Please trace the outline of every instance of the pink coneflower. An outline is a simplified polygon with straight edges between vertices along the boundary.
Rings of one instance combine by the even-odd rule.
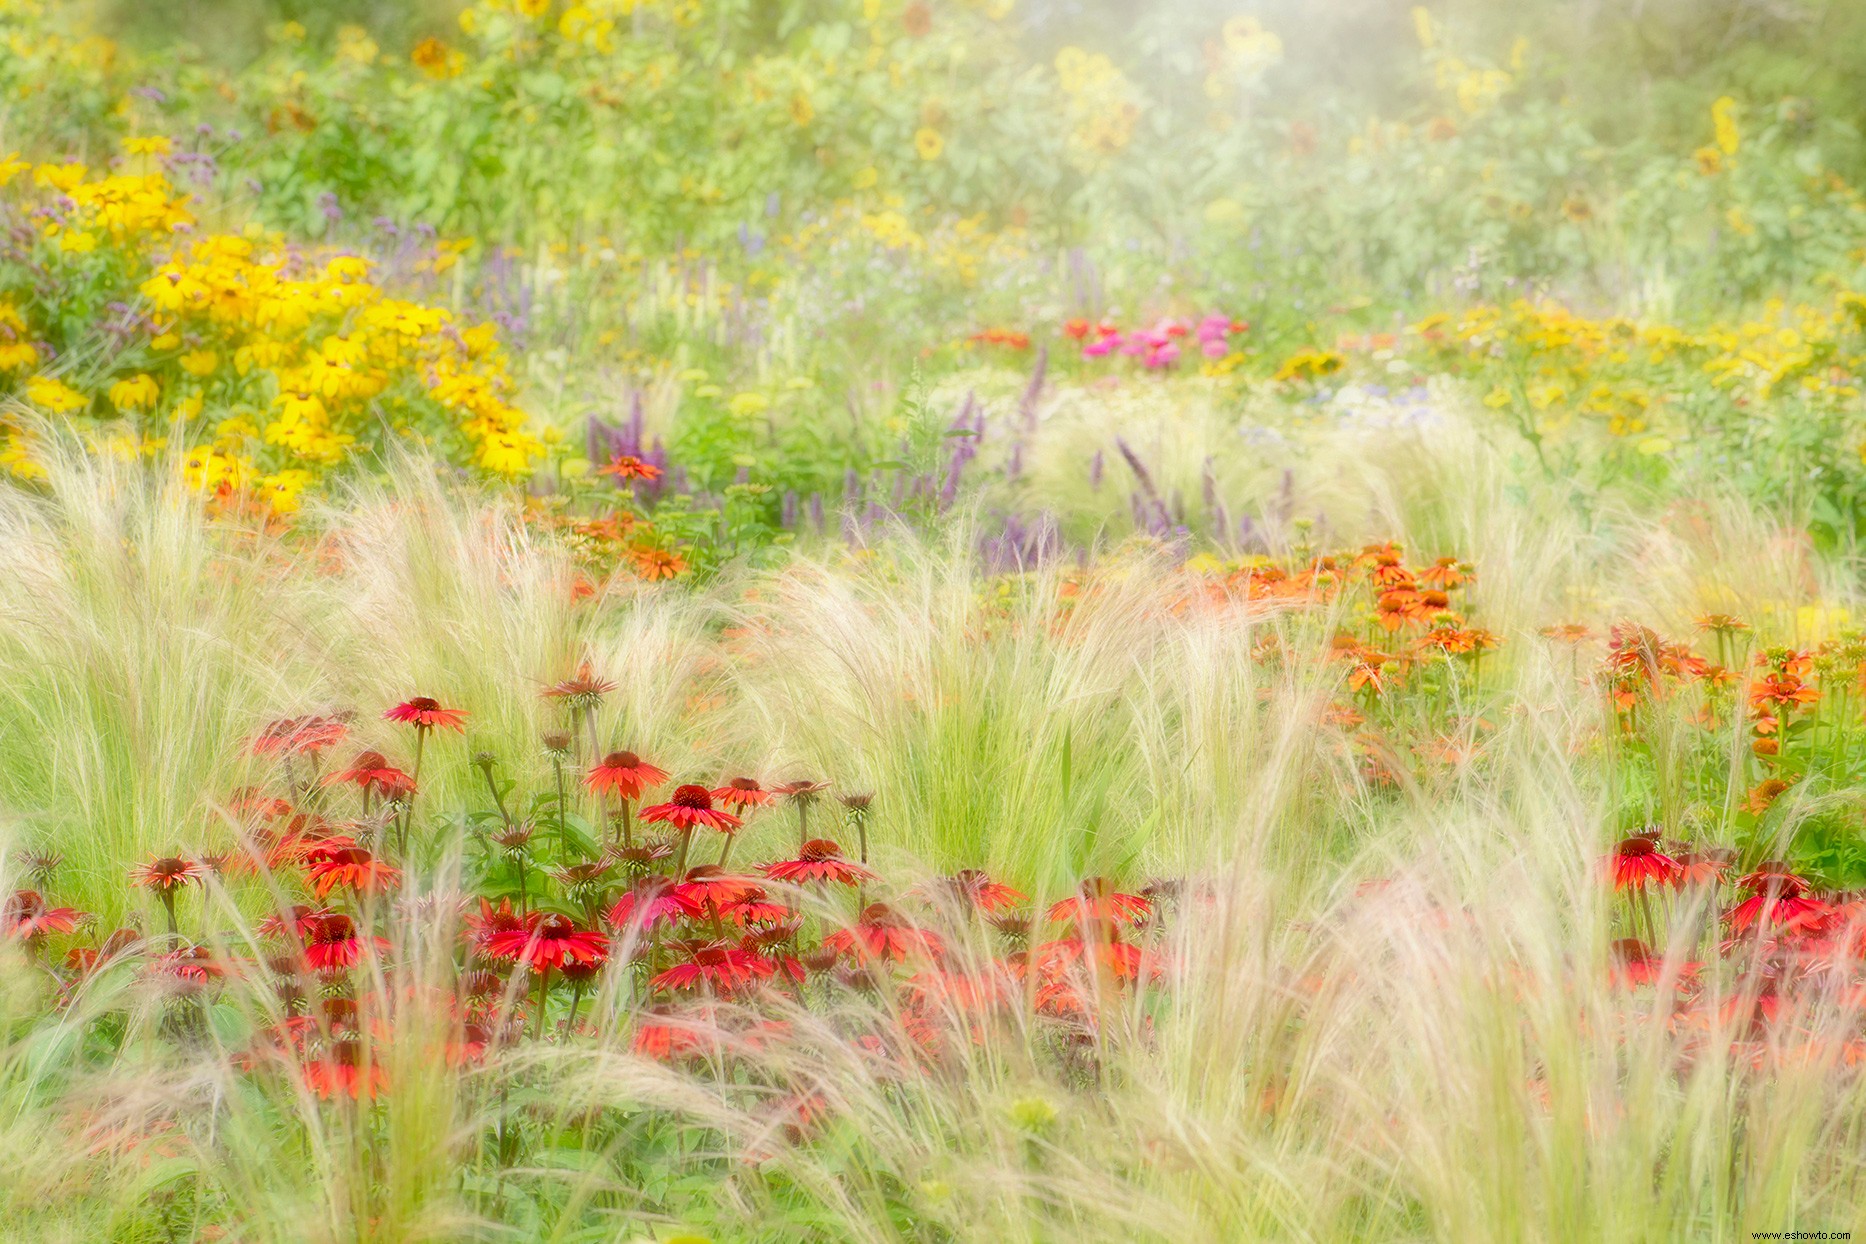
[[[1052,922],[1140,924],[1152,913],[1152,905],[1146,897],[1116,891],[1110,881],[1102,877],[1092,877],[1082,883],[1076,895],[1053,904],[1045,915]]]
[[[902,915],[886,904],[874,903],[863,909],[854,925],[834,931],[823,939],[823,946],[851,956],[860,964],[877,960],[899,963],[911,959],[935,959],[944,952],[943,942],[934,932],[916,927]]]
[[[764,789],[756,779],[748,777],[734,777],[723,786],[710,791],[711,798],[737,814],[771,804],[776,797],[776,792]]]
[[[765,865],[763,870],[770,879],[798,884],[812,882],[832,881],[843,885],[855,885],[875,878],[875,874],[844,857],[838,844],[828,839],[815,839],[805,842],[797,858]]]
[[[1635,835],[1621,841],[1610,855],[1603,858],[1603,866],[1616,891],[1641,890],[1648,885],[1671,885],[1678,879],[1680,869],[1676,860],[1661,852],[1654,837],[1646,835]]]
[[[75,930],[83,915],[72,907],[48,908],[42,895],[37,891],[27,889],[17,891],[7,900],[0,914],[0,923],[7,936],[31,942],[51,933],[69,933]]]
[[[388,800],[413,794],[415,790],[414,780],[407,773],[391,765],[381,752],[367,751],[356,755],[349,768],[332,772],[323,779],[323,785],[346,783],[356,784],[367,796],[373,794]]]
[[[368,849],[358,846],[348,846],[331,849],[316,849],[306,857],[306,873],[316,896],[321,902],[338,886],[347,887],[358,895],[384,891],[398,885],[401,873],[398,869],[377,857]]]
[[[468,713],[464,710],[443,708],[434,698],[418,696],[395,706],[383,713],[384,719],[413,725],[421,733],[444,727],[464,734],[464,723]]]
[[[355,966],[368,948],[385,949],[390,945],[385,938],[360,936],[350,916],[339,913],[326,913],[310,922],[305,949],[305,961],[314,970],[324,972],[341,971]]]
[[[586,774],[585,785],[592,791],[598,793],[612,793],[624,799],[637,800],[645,790],[666,781],[668,777],[666,771],[644,761],[633,751],[619,751],[607,755]]]
[[[755,986],[775,974],[775,966],[752,950],[726,941],[709,941],[688,945],[686,962],[677,963],[653,977],[649,986],[659,989],[681,990],[703,986],[723,995]]]

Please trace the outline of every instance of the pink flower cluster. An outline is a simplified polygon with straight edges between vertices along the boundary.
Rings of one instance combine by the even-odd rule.
[[[1106,321],[1094,324],[1082,319],[1071,320],[1064,327],[1065,334],[1084,343],[1080,352],[1084,359],[1102,358],[1117,352],[1137,359],[1148,369],[1166,369],[1178,361],[1182,352],[1179,339],[1194,335],[1205,358],[1214,360],[1224,358],[1230,351],[1227,337],[1248,330],[1248,324],[1219,314],[1210,314],[1191,326],[1179,320],[1164,317],[1150,327],[1124,333],[1113,323]]]

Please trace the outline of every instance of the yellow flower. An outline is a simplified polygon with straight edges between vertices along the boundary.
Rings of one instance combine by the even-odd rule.
[[[790,102],[790,114],[795,124],[800,128],[809,126],[816,114],[811,100],[807,92],[799,91],[794,93]]]
[[[196,349],[183,354],[179,360],[180,366],[189,374],[198,377],[205,377],[212,374],[218,368],[219,360],[218,353],[210,349]]]
[[[445,79],[457,76],[464,70],[466,57],[460,52],[451,48],[436,37],[427,37],[410,51],[410,62],[431,78]]]
[[[87,230],[61,232],[58,237],[58,244],[61,251],[67,253],[86,254],[95,251],[98,244],[96,236]]]
[[[20,159],[17,154],[0,157],[0,188],[4,188],[20,173],[31,167],[27,162]]]
[[[855,190],[862,190],[873,188],[879,182],[879,171],[871,165],[863,168],[855,173],[852,179],[852,185]]]
[[[1417,38],[1422,48],[1427,49],[1434,47],[1436,39],[1432,18],[1426,7],[1421,5],[1413,7],[1411,14]]]
[[[770,399],[762,393],[749,391],[737,394],[728,402],[728,411],[735,416],[746,417],[757,415],[770,407]]]
[[[108,391],[109,400],[120,411],[127,413],[153,407],[159,398],[161,391],[156,380],[145,372],[115,382]]]
[[[1731,96],[1722,96],[1712,104],[1712,114],[1716,146],[1726,156],[1735,155],[1739,149],[1741,137],[1736,118],[1738,104]]]
[[[0,372],[18,371],[38,366],[39,356],[36,347],[29,342],[23,341],[15,341],[9,342],[0,340]]]
[[[926,162],[938,159],[943,152],[944,140],[938,131],[928,127],[922,127],[914,134],[914,146],[919,158]]]
[[[25,393],[27,400],[35,405],[57,413],[68,413],[79,409],[87,404],[88,398],[56,378],[37,374],[27,382]]]
[[[515,8],[523,15],[534,20],[543,16],[548,10],[550,6],[550,0],[515,0]]]
[[[168,155],[172,149],[172,142],[167,136],[130,137],[124,141],[124,150],[130,155]]]

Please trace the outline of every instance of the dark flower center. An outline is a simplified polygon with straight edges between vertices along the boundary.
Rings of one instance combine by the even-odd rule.
[[[675,806],[695,810],[711,810],[712,806],[710,793],[705,787],[697,785],[683,785],[676,789],[671,800]]]
[[[808,861],[819,861],[839,858],[841,854],[839,845],[832,840],[816,839],[805,843],[801,849],[799,858]]]
[[[631,751],[622,751],[607,755],[603,761],[603,767],[615,769],[632,769],[638,767],[641,763],[640,757]]]

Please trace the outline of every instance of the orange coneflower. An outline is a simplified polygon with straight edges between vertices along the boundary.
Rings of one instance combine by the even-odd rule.
[[[464,724],[467,714],[465,710],[443,708],[433,697],[417,696],[395,706],[383,714],[385,719],[414,725],[421,733],[438,728],[448,728],[464,734]]]
[[[619,481],[640,480],[647,482],[652,482],[660,478],[663,473],[661,468],[636,456],[630,455],[618,455],[607,464],[597,469],[595,474],[611,476]]]
[[[1152,904],[1143,896],[1118,892],[1107,878],[1093,876],[1082,883],[1076,895],[1053,904],[1045,915],[1052,922],[1140,924],[1152,913]]]
[[[393,888],[400,880],[400,870],[375,856],[368,848],[351,845],[332,848],[315,848],[306,855],[306,873],[317,898],[322,901],[338,886],[348,887],[357,894],[373,893]]]
[[[643,548],[632,551],[631,555],[638,577],[649,582],[668,580],[678,577],[687,571],[687,562],[675,551],[656,548]]]
[[[996,914],[1026,902],[1027,896],[1010,886],[994,881],[984,871],[976,869],[964,869],[950,876],[941,878],[925,887],[926,896],[938,898],[951,897],[967,907],[989,914]]]
[[[796,859],[767,864],[762,869],[773,880],[796,883],[832,881],[844,885],[854,885],[877,878],[869,870],[844,858],[839,845],[832,840],[815,839],[805,842]]]

